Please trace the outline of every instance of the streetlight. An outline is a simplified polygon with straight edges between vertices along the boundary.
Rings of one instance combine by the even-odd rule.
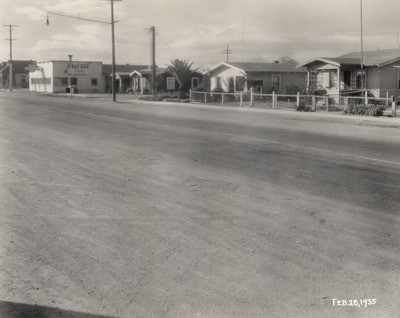
[[[116,102],[116,95],[115,84],[116,80],[115,71],[115,37],[114,26],[115,22],[119,22],[114,20],[114,1],[123,1],[121,0],[101,0],[104,1],[110,1],[111,7],[111,22],[109,22],[98,20],[83,18],[79,17],[79,15],[76,17],[48,11],[47,14],[46,23],[44,23],[48,26],[50,25],[49,18],[48,14],[50,13],[51,14],[70,18],[82,20],[99,23],[107,24],[111,24],[112,49],[112,91],[113,101]]]

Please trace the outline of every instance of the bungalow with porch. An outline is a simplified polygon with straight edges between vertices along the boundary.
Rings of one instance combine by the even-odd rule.
[[[143,69],[147,67],[146,65],[136,65],[127,64],[123,65],[115,65],[115,72],[116,82],[115,84],[117,93],[124,93],[132,87],[134,86],[134,82],[135,80],[132,76],[133,73]],[[111,92],[112,84],[112,64],[102,64],[103,75],[105,78],[106,88],[106,92]]]
[[[213,90],[219,89],[225,92],[231,92],[246,91],[251,90],[264,93],[270,93],[274,92],[284,94],[290,94],[305,90],[306,86],[307,70],[302,68],[297,68],[293,65],[276,62],[272,63],[233,62],[223,62],[202,74],[210,77],[210,89]]]
[[[342,95],[359,94],[366,90],[375,97],[386,97],[386,95],[399,95],[400,91],[400,49],[363,51],[363,62],[361,67],[361,52],[353,52],[333,58],[327,58],[321,57],[315,58],[299,66],[308,70],[308,75],[307,88],[311,91],[323,90],[327,94],[338,98]]]

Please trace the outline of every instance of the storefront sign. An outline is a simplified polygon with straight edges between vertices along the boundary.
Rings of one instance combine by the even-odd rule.
[[[69,75],[86,75],[86,71],[89,70],[91,62],[80,63],[82,62],[66,62],[67,65],[65,69],[64,73],[67,73]]]
[[[25,70],[29,71],[30,72],[36,72],[34,71],[39,70],[39,66],[38,68],[37,64],[26,64],[25,66]]]

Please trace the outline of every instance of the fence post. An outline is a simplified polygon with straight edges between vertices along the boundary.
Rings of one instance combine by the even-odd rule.
[[[254,99],[253,95],[253,91],[251,88],[250,93],[250,105],[251,107],[254,106],[254,100],[253,97]]]
[[[326,111],[329,112],[329,100],[328,96],[325,96],[326,107]]]
[[[189,97],[191,103],[192,100],[192,91],[190,88],[189,93]]]
[[[221,105],[224,105],[224,95],[226,94],[222,93],[221,98]]]
[[[298,108],[300,104],[300,92],[297,92],[296,105]]]
[[[206,105],[207,101],[207,94],[205,91],[204,96],[204,102]]]
[[[390,92],[386,91],[386,106],[388,106],[389,102],[389,93]]]
[[[312,111],[316,111],[316,98],[313,94],[312,97]]]
[[[348,97],[344,97],[344,111],[347,111],[348,107]]]
[[[275,93],[273,90],[272,95],[272,108],[275,108],[276,107],[275,102]]]
[[[367,107],[368,103],[368,92],[369,91],[365,90],[365,104]]]
[[[392,104],[392,117],[396,117],[396,108],[397,106],[395,101],[393,97]]]
[[[240,94],[240,102],[239,107],[242,107],[243,103],[243,91],[241,91]]]

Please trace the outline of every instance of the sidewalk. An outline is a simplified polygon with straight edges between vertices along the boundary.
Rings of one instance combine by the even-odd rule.
[[[293,118],[310,119],[330,120],[343,122],[344,121],[362,124],[391,126],[395,128],[400,128],[400,110],[397,111],[397,117],[391,117],[391,110],[386,110],[383,116],[375,117],[371,116],[349,115],[339,112],[328,112],[324,111],[314,112],[305,112],[297,111],[294,109],[285,108],[265,109],[249,107],[237,107],[217,106],[213,106],[196,103],[185,103],[163,102],[146,101],[135,99],[124,100],[123,103],[144,103],[156,105],[187,107],[191,107],[201,109],[211,109],[221,111],[226,111],[247,112],[251,112],[275,115],[285,115]]]

